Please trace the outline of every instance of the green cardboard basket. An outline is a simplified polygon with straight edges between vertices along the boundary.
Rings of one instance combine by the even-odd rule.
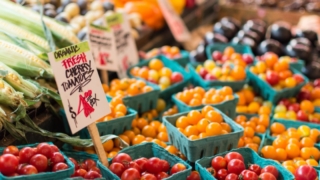
[[[203,87],[204,88],[208,88],[216,86],[229,86],[236,92],[241,90],[248,81],[248,77],[246,77],[246,79],[242,81],[221,81],[217,80],[209,81],[205,80],[196,72],[195,65],[192,65],[190,62],[187,66],[188,69],[192,77],[192,79],[191,80],[194,85]]]
[[[232,129],[232,132],[227,134],[216,136],[207,137],[202,139],[191,141],[174,126],[178,118],[182,116],[187,116],[188,112],[181,113],[171,116],[167,116],[163,117],[163,122],[167,129],[169,137],[170,143],[176,147],[187,157],[188,161],[193,162],[203,157],[207,157],[226,151],[230,150],[237,147],[239,139],[243,136],[244,129],[226,115],[216,108],[213,108],[223,116],[224,121],[230,125]]]
[[[119,153],[126,153],[131,156],[133,160],[143,157],[147,158],[156,157],[163,159],[169,162],[171,168],[175,163],[180,163],[186,166],[187,169],[178,173],[174,174],[167,178],[164,179],[167,180],[184,180],[188,177],[191,172],[191,166],[187,163],[181,159],[176,156],[171,154],[163,148],[154,143],[153,143],[147,142],[149,143],[144,143],[133,146],[131,146],[120,151]],[[103,172],[102,170],[103,176],[109,180],[120,180],[120,179],[117,175],[113,174],[110,170],[103,166],[99,160],[98,163],[99,167],[106,169]],[[112,160],[109,160],[109,164],[111,164]]]
[[[254,58],[255,56],[252,51],[250,47],[251,46],[237,44],[221,43],[215,43],[212,45],[208,45],[206,48],[206,54],[208,58],[214,60],[212,57],[212,53],[215,51],[219,51],[223,53],[223,51],[226,49],[224,48],[230,47],[234,48],[235,52],[239,53],[240,54],[248,54],[252,56]]]
[[[149,82],[146,82],[149,87],[150,85],[153,89],[152,91],[140,94],[133,96],[125,96],[123,99],[123,101],[126,106],[131,108],[139,113],[147,112],[148,111],[156,108],[158,97],[159,99],[160,90],[159,86]],[[107,97],[112,98],[111,96],[107,95]]]
[[[270,124],[271,125],[273,123],[277,122],[283,124],[286,128],[286,129],[291,127],[293,128],[297,128],[302,125],[306,125],[312,129],[318,129],[319,131],[320,127],[320,124],[311,123],[295,120],[296,121],[292,120],[279,119],[273,118]],[[266,137],[269,138],[275,138],[271,136],[270,131],[270,129],[271,128],[267,129],[266,133]],[[320,146],[320,136],[319,138],[319,142],[316,144],[319,144]]]
[[[68,157],[74,158],[76,161],[81,162],[85,161],[87,159],[91,159],[95,161],[96,163],[98,160],[98,156],[93,154],[89,154],[84,152],[73,152],[63,151],[64,154]],[[74,177],[72,178],[68,178],[64,180],[84,180],[84,178],[80,177]],[[96,178],[98,179],[94,179],[97,180],[107,180],[104,178]],[[100,171],[104,171],[104,169],[100,168],[99,167]],[[98,165],[97,166],[98,168]]]
[[[174,72],[178,72],[181,73],[184,79],[181,82],[171,85],[167,88],[161,91],[159,97],[166,100],[171,98],[171,95],[178,92],[183,90],[183,88],[187,86],[189,83],[191,79],[191,75],[185,71],[185,69],[178,64],[179,63],[173,61],[162,55],[156,57],[155,58],[159,59],[163,62],[164,66],[169,68],[170,69]],[[133,67],[139,67],[148,66],[149,63],[153,58],[148,60],[142,61],[136,65],[131,67],[127,70],[127,75],[131,78],[133,78],[134,77],[130,72]],[[147,81],[147,80],[137,77],[134,78],[136,78],[141,79],[145,81]]]
[[[212,106],[218,109],[228,116],[232,119],[235,118],[236,112],[235,113],[236,106],[238,102],[238,97],[236,94],[232,94],[234,95],[234,99],[226,101],[216,104],[209,104]],[[172,95],[172,101],[177,105],[179,112],[187,112],[192,110],[199,109],[200,109],[207,105],[191,106],[190,106],[186,104],[180,100],[176,98],[176,94]]]
[[[55,172],[42,172],[37,174],[31,175],[21,175],[13,177],[9,177],[5,176],[0,173],[0,179],[3,180],[53,180],[69,178],[74,172],[75,165],[74,167],[74,165],[61,150],[60,152],[63,156],[65,160],[65,163],[69,166],[68,169],[63,170]],[[35,143],[37,144],[34,144],[22,145],[16,147],[20,150],[25,147],[35,147],[40,143]],[[6,147],[2,147],[1,149],[0,147],[0,153],[2,154],[5,148]],[[46,143],[51,144],[53,144],[54,143],[48,142]]]
[[[286,88],[280,91],[277,91],[270,86],[266,81],[262,80],[257,76],[254,74],[247,68],[247,75],[249,78],[249,83],[251,84],[255,91],[260,92],[260,95],[265,99],[270,101],[274,104],[275,104],[280,100],[285,98],[294,97],[298,94],[303,86],[309,81],[306,77],[299,73],[296,69],[290,68],[291,71],[295,74],[299,74],[303,76],[304,80],[304,82],[300,83],[300,84],[293,88]]]
[[[263,168],[264,167],[270,165],[275,166],[279,173],[277,180],[293,180],[295,179],[293,175],[281,165],[275,161],[269,159],[265,159],[261,157],[255,152],[252,149],[248,148],[238,148],[240,149],[235,149],[228,152],[224,152],[211,157],[206,157],[196,161],[196,170],[198,171],[200,175],[202,180],[216,180],[216,178],[211,175],[206,169],[207,167],[211,167],[211,161],[214,157],[219,156],[225,156],[227,153],[232,152],[237,152],[241,154],[243,156],[246,167],[247,169],[249,164],[256,164]]]

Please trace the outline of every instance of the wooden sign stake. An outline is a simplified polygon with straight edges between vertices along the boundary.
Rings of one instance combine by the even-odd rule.
[[[100,161],[104,166],[109,167],[109,166],[105,150],[104,149],[100,138],[96,124],[97,123],[93,123],[88,126],[87,127],[88,130],[92,139],[95,148],[96,154],[97,154]]]
[[[105,70],[100,70],[101,79],[104,84],[108,84],[109,82],[108,72]]]

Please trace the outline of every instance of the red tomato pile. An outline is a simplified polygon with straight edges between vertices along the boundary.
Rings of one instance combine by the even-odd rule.
[[[246,168],[243,156],[239,153],[235,152],[231,152],[227,154],[226,153],[225,157],[219,156],[214,157],[211,162],[211,167],[207,168],[207,169],[213,176],[219,180],[239,180],[237,179],[246,180],[277,180],[279,174],[277,169],[273,166],[269,165],[262,168],[259,165],[255,164],[251,164],[247,170]]]
[[[170,169],[170,164],[165,160],[160,159],[156,157],[153,157],[148,159],[143,157],[138,159],[134,160],[126,153],[120,153],[114,157],[110,166],[109,169],[115,174],[123,180],[133,180],[137,179],[150,180],[160,180],[168,177],[176,173],[186,170],[186,166],[180,163],[175,164]]]
[[[95,161],[91,159],[86,159],[85,161],[81,162],[76,161],[74,158],[69,157],[68,159],[75,165],[75,171],[73,175],[70,177],[82,177],[86,179],[89,179],[102,178],[102,176],[100,170],[97,166]]]
[[[54,145],[51,145],[47,143],[41,143],[34,147],[25,147],[20,150],[15,146],[9,146],[4,149],[3,153],[0,157],[0,171],[3,175],[7,176],[11,176],[28,175],[35,174],[43,172],[50,172],[50,171],[54,172],[63,170],[68,168],[68,166],[65,162],[64,156],[60,153],[58,148]]]

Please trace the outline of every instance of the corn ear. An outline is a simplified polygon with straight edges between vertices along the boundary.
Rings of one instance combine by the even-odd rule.
[[[4,80],[0,79],[0,104],[2,104],[13,108],[17,108],[20,104],[24,106],[27,106],[23,99],[23,94],[19,92],[15,91],[16,90],[7,83]]]
[[[24,97],[30,98],[33,99],[37,98],[41,93],[41,91],[38,86],[26,80],[15,71],[6,65],[4,63],[0,62],[0,71],[3,72],[3,80],[7,82],[10,85],[17,91],[22,92]]]
[[[32,30],[31,32],[19,27],[19,26],[16,25],[11,23],[8,21],[1,19],[0,20],[0,30],[13,36],[18,37],[18,38],[27,40],[36,44],[46,50],[46,52],[50,52],[50,48],[48,42],[44,39],[35,34],[32,33]]]
[[[48,57],[46,53],[44,52],[48,52],[48,51],[30,41],[21,39],[17,37],[14,37],[9,34],[5,33],[7,32],[2,32],[0,29],[0,40],[3,40],[7,42],[18,46],[28,51],[30,51],[36,55],[41,59],[47,61],[48,61]]]
[[[0,19],[4,19],[16,25],[36,34],[37,35],[45,39],[46,39],[42,24],[41,17],[38,13],[31,11],[31,10],[19,5],[7,0],[0,0]],[[63,25],[48,17],[42,17],[46,25],[50,30],[53,36],[55,43],[58,47],[63,47],[79,43],[80,41],[74,33],[70,31]]]
[[[49,64],[44,61],[43,61],[38,57],[32,53],[20,47],[2,40],[0,40],[0,61],[4,63],[8,66],[15,70],[22,75],[28,77],[38,77],[53,78],[53,73],[51,68]]]

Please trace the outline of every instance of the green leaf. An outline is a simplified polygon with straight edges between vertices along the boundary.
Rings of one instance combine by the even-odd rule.
[[[50,48],[51,51],[55,51],[56,50],[56,46],[51,32],[50,30],[45,23],[43,19],[43,4],[38,0],[38,5],[40,9],[41,22],[42,24],[45,36],[48,41]]]

